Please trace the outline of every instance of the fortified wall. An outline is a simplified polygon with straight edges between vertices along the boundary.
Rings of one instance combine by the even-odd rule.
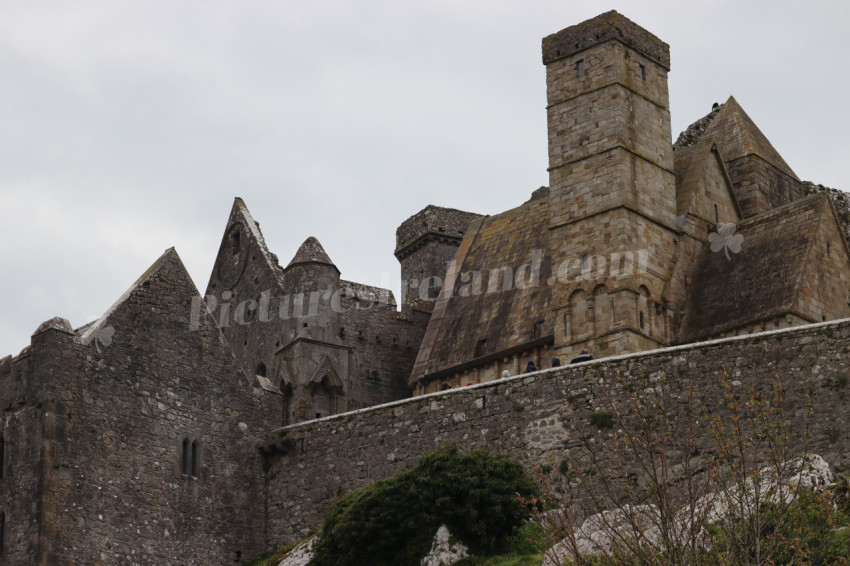
[[[850,470],[850,421],[846,409],[850,387],[850,318],[845,320],[729,338],[592,361],[423,396],[286,427],[274,431],[264,447],[269,463],[266,480],[267,540],[273,546],[295,541],[321,522],[324,511],[340,495],[413,467],[419,457],[445,443],[453,443],[464,449],[477,448],[510,454],[530,470],[548,465],[556,475],[565,451],[581,445],[580,436],[590,436],[603,460],[610,457],[613,430],[591,428],[588,421],[593,413],[604,410],[608,399],[624,399],[629,391],[662,386],[676,398],[696,390],[703,406],[722,416],[726,406],[720,380],[725,371],[736,389],[767,388],[779,377],[784,390],[783,407],[790,425],[792,449],[821,453],[839,474]],[[807,407],[809,395],[814,405],[810,415]]]

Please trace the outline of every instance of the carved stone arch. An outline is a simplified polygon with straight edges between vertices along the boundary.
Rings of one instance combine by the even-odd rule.
[[[577,341],[590,333],[586,295],[582,289],[576,289],[570,296],[566,315],[565,327],[568,341]]]
[[[613,321],[613,304],[606,285],[600,284],[595,287],[592,293],[594,305],[593,314],[593,336],[596,337],[603,335],[611,329]]]
[[[330,358],[331,357],[325,356],[308,381],[307,385],[317,385],[323,383],[334,389],[338,389],[338,394],[343,394],[344,386]]]
[[[329,357],[325,357],[319,365],[306,385],[309,392],[312,405],[311,417],[320,418],[340,412],[344,395],[344,389],[343,384]]]

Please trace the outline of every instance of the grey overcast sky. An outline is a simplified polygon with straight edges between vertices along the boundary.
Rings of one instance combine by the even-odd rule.
[[[399,270],[393,251],[396,225],[428,204],[494,214],[522,203],[536,187],[548,184],[544,70],[539,49],[542,37],[614,8],[671,45],[670,89],[673,136],[732,93],[801,178],[850,191],[850,112],[847,107],[850,2],[650,1],[372,1],[52,1],[0,2],[0,297],[0,356],[19,352],[41,321],[60,315],[78,327],[104,312],[167,247],[175,246],[200,290],[204,291],[234,196],[241,196],[262,227],[268,244],[285,266],[306,236],[317,236],[346,279],[393,286]]]

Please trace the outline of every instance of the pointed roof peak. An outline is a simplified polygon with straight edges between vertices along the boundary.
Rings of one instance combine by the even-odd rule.
[[[113,305],[96,320],[78,329],[81,340],[84,344],[88,344],[93,337],[105,326],[110,316],[122,305],[126,302],[133,293],[142,287],[153,278],[157,273],[168,265],[175,268],[185,276],[190,285],[194,288],[194,284],[175,248],[171,247],[166,250],[125,292]]]
[[[313,263],[325,264],[336,267],[329,257],[320,243],[316,238],[311,236],[304,241],[289,264],[286,269],[298,264]]]
[[[726,103],[719,108],[716,115],[707,126],[702,136],[706,138],[714,138],[719,148],[727,162],[750,155],[756,155],[799,182],[797,176],[734,97],[730,95]]]

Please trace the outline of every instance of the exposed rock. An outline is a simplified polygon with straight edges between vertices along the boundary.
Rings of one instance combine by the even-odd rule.
[[[319,534],[314,536],[292,549],[278,566],[307,566],[313,558],[314,554],[313,549],[319,538]]]
[[[704,529],[707,525],[719,522],[730,515],[730,509],[748,511],[758,501],[765,501],[790,503],[795,499],[798,488],[814,491],[819,491],[834,483],[834,477],[827,462],[819,455],[813,454],[788,461],[778,469],[773,466],[763,468],[746,479],[743,486],[732,485],[722,491],[701,497],[691,506],[685,506],[677,512],[672,524],[673,536],[685,544],[695,522],[699,527],[697,536],[705,536],[704,543],[708,540]],[[564,560],[574,559],[576,555],[609,555],[617,541],[626,539],[637,540],[646,545],[655,546],[661,538],[658,508],[651,504],[607,510],[589,517],[576,532],[574,540],[567,537],[548,550],[542,566],[559,566]]]
[[[576,533],[574,542],[565,538],[547,551],[542,566],[560,566],[565,560],[574,558],[574,550],[580,555],[604,555],[610,553],[616,543],[624,538],[633,538],[637,535],[648,532],[658,522],[659,514],[658,508],[653,505],[640,505],[636,506],[625,506],[621,509],[608,510],[594,515],[585,520]]]
[[[459,541],[453,539],[446,526],[442,525],[438,530],[434,538],[430,552],[421,560],[421,566],[449,566],[469,556],[467,546]]]

